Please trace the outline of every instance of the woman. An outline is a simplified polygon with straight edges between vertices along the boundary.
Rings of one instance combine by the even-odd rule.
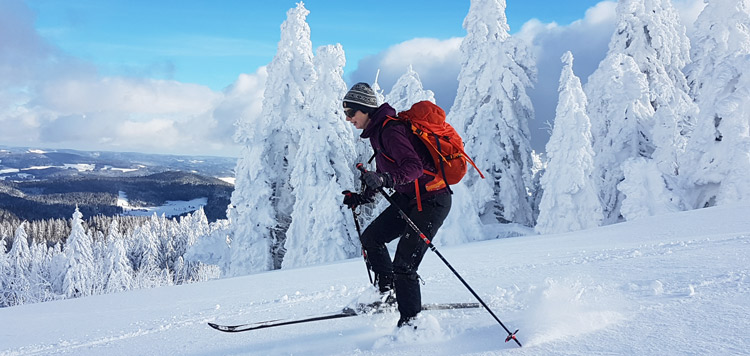
[[[375,152],[376,170],[364,173],[362,179],[368,187],[363,194],[347,194],[343,202],[351,208],[370,202],[380,188],[393,188],[396,192],[391,196],[398,206],[390,206],[384,211],[366,228],[361,237],[362,246],[366,251],[380,291],[385,294],[394,289],[400,315],[398,327],[410,324],[421,310],[421,294],[417,271],[428,246],[406,223],[400,216],[398,207],[404,210],[421,231],[431,240],[450,211],[451,197],[449,190],[445,188],[428,192],[424,186],[434,179],[436,170],[432,158],[424,145],[411,129],[399,121],[386,119],[397,115],[395,111],[387,102],[379,106],[374,92],[367,83],[357,83],[348,91],[343,100],[343,105],[347,121],[352,123],[358,129],[362,129],[361,138],[369,138]],[[400,237],[393,261],[390,257],[385,244]]]

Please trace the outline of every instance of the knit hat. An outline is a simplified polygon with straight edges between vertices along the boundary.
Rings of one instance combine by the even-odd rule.
[[[344,97],[343,101],[355,104],[358,104],[367,107],[374,108],[378,108],[377,99],[375,93],[371,87],[366,83],[361,82],[352,86],[352,88],[348,91]]]

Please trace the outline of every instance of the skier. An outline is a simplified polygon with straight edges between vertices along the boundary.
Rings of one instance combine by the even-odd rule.
[[[357,83],[344,95],[343,104],[346,120],[362,131],[360,137],[369,139],[375,153],[376,170],[363,173],[362,179],[367,189],[361,194],[345,192],[344,204],[353,209],[360,205],[373,202],[375,194],[382,188],[393,188],[395,192],[392,197],[397,206],[389,206],[362,232],[361,243],[366,252],[380,292],[390,301],[394,292],[400,315],[398,327],[411,324],[421,310],[421,293],[417,271],[428,246],[407,224],[399,215],[399,206],[430,240],[434,237],[450,210],[452,200],[448,187],[427,192],[425,185],[434,179],[436,170],[435,164],[423,142],[405,125],[397,121],[390,121],[384,124],[388,116],[395,117],[397,112],[387,103],[378,106],[376,94],[367,83]],[[385,244],[400,237],[393,261]]]

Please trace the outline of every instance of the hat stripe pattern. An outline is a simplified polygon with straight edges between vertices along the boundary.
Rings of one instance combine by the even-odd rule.
[[[364,83],[357,83],[347,92],[343,100],[343,101],[348,102],[359,104],[368,107],[374,108],[378,107],[377,102],[377,98],[374,92],[368,84]]]

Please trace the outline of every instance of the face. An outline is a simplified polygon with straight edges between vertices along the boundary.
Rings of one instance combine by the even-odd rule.
[[[350,122],[358,129],[362,129],[366,128],[370,120],[369,118],[369,114],[365,114],[360,111],[348,108],[344,110],[346,117],[346,121]]]

